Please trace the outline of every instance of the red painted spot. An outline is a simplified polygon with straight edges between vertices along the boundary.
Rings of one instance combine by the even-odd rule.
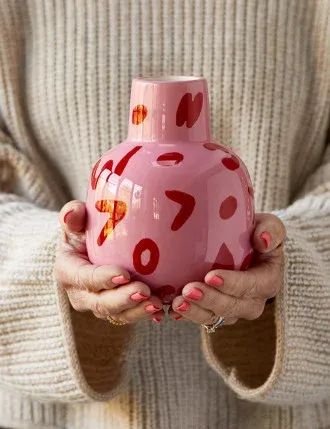
[[[157,245],[152,239],[146,238],[140,241],[135,247],[133,254],[133,262],[135,270],[139,273],[143,275],[147,275],[153,273],[157,267],[159,260],[159,250]],[[150,255],[148,263],[144,265],[141,260],[143,251],[150,251]]]
[[[181,99],[176,114],[176,125],[180,127],[186,123],[187,128],[191,128],[197,120],[201,112],[203,103],[203,95],[200,91],[193,99],[191,93],[185,93]]]
[[[157,159],[157,163],[162,166],[170,166],[179,164],[184,158],[184,157],[181,153],[175,152],[170,152],[160,155]]]
[[[130,151],[120,160],[115,168],[114,173],[120,176],[123,172],[128,162],[136,152],[140,150],[142,146],[136,146]]]
[[[177,293],[174,287],[169,285],[166,285],[156,289],[154,292],[162,301],[162,302],[166,304],[170,304],[177,295]]]
[[[205,148],[212,151],[216,150],[220,150],[221,149],[220,145],[219,145],[215,143],[205,143],[203,144],[204,148]]]
[[[217,150],[221,150],[227,153],[231,154],[230,150],[226,147],[224,145],[216,144],[218,143],[214,143],[208,142],[210,143],[205,143],[203,144],[204,148],[205,148],[212,151]]]
[[[254,192],[252,187],[250,186],[248,186],[248,192],[253,199],[254,197]]]
[[[104,243],[105,239],[110,235],[115,228],[118,223],[124,218],[127,210],[127,206],[123,201],[115,200],[98,200],[95,204],[96,209],[100,212],[105,212],[109,213],[109,218],[102,229],[99,235],[96,243],[100,246]]]
[[[113,160],[108,160],[102,167],[99,174],[97,176],[96,174],[98,167],[102,159],[102,158],[97,161],[92,170],[91,177],[91,186],[94,191],[96,189],[99,178],[102,172],[107,169],[108,170],[112,171],[113,165]]]
[[[253,257],[253,251],[250,251],[245,257],[241,265],[240,270],[246,270],[250,265],[252,261]]]
[[[132,122],[134,125],[138,125],[142,123],[146,117],[147,115],[147,110],[146,106],[142,104],[139,104],[135,106],[132,111]]]
[[[231,196],[229,196],[221,203],[219,213],[221,218],[224,219],[228,219],[233,216],[236,211],[237,207],[237,200],[235,197]]]
[[[225,167],[231,170],[233,170],[237,169],[240,165],[239,160],[233,155],[230,157],[226,157],[222,159],[222,162]]]
[[[234,270],[235,267],[233,255],[232,254],[229,250],[225,243],[224,242],[221,246],[211,270],[216,269],[223,269]]]
[[[183,225],[191,215],[194,209],[195,203],[195,198],[191,195],[181,191],[175,190],[168,190],[164,192],[168,198],[177,203],[182,205],[178,213],[174,219],[171,228],[174,232],[183,226]]]

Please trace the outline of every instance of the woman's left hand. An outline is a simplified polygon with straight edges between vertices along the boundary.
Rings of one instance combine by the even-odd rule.
[[[259,212],[256,216],[256,224],[252,239],[255,254],[252,266],[245,271],[240,271],[217,269],[208,272],[204,279],[205,282],[192,282],[185,285],[180,296],[175,298],[169,311],[170,317],[177,320],[184,319],[200,324],[213,324],[219,316],[224,317],[226,325],[233,324],[239,319],[255,320],[263,313],[267,299],[275,297],[282,287],[283,281],[284,262],[283,243],[286,236],[285,226],[276,215]]]

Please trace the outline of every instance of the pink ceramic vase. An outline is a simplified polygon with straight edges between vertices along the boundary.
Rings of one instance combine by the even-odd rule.
[[[88,219],[86,239],[89,259],[93,264],[116,264],[128,270],[134,279],[143,281],[166,303],[170,303],[187,282],[202,281],[207,272],[215,268],[243,270],[249,266],[253,254],[250,239],[254,223],[254,204],[252,187],[248,171],[241,159],[229,148],[211,141],[208,93],[206,79],[198,77],[170,76],[157,78],[134,78],[132,84],[127,139],[104,154],[96,163],[92,171],[86,202]]]

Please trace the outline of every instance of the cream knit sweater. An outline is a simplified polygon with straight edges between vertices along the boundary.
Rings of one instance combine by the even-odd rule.
[[[329,126],[330,50],[329,1],[325,0],[199,0],[110,0],[25,0],[0,0],[0,393],[0,426],[16,428],[79,429],[253,429],[324,429],[330,427],[330,149],[326,133]],[[257,211],[272,211],[281,217],[286,225],[288,237],[285,243],[285,280],[282,292],[259,319],[221,328],[213,335],[207,335],[198,325],[168,320],[160,326],[145,321],[132,327],[114,327],[85,313],[78,313],[71,309],[64,292],[58,289],[53,274],[55,252],[60,236],[58,210],[69,199],[84,199],[91,166],[102,153],[126,137],[131,77],[149,74],[170,74],[203,75],[208,79],[214,138],[234,148],[248,166],[255,189]]]

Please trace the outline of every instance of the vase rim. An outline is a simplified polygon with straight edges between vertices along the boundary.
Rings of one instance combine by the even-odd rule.
[[[175,75],[163,75],[157,76],[139,76],[134,78],[134,80],[143,81],[151,83],[173,83],[190,82],[195,81],[206,80],[205,77],[201,76],[197,76]]]

